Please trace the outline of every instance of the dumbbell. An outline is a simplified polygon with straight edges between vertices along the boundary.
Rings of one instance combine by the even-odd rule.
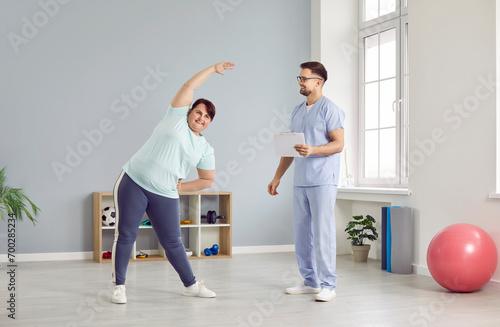
[[[218,254],[219,246],[216,244],[215,244],[210,248],[206,248],[204,251],[205,255],[208,256],[212,255],[216,255]]]
[[[202,215],[201,218],[203,218],[207,219],[207,223],[210,224],[215,224],[217,219],[225,219],[225,216],[217,216],[217,214],[215,210],[209,210],[207,213],[207,215]]]

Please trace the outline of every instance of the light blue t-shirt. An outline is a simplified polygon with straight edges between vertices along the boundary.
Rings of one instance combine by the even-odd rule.
[[[177,184],[179,178],[185,178],[194,167],[205,170],[215,170],[214,150],[202,135],[198,136],[191,131],[187,122],[187,113],[190,107],[173,108],[170,104],[167,113],[154,130],[151,136],[142,147],[123,167],[124,171],[139,185],[150,192],[171,198],[178,198]]]
[[[329,136],[328,132],[345,127],[344,124],[345,113],[329,99],[323,96],[315,102],[315,103],[307,113],[306,106],[306,101],[294,108],[290,126],[290,131],[298,133],[304,133],[305,139],[305,143],[312,146],[319,146],[324,145],[332,141]],[[340,162],[340,153],[327,156],[311,155],[307,157],[295,157],[294,186],[338,185]]]

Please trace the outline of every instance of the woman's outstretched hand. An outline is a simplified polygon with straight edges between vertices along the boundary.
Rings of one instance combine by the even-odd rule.
[[[234,63],[230,62],[222,62],[215,65],[215,69],[216,73],[223,75],[224,75],[224,70],[232,70],[235,65]]]

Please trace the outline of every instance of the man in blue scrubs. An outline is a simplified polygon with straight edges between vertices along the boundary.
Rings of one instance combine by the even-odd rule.
[[[297,78],[300,88],[300,93],[307,97],[306,101],[294,108],[290,128],[292,132],[304,133],[306,144],[300,144],[295,146],[296,151],[301,155],[295,159],[294,189],[293,193],[294,231],[296,255],[300,272],[304,280],[303,284],[294,287],[286,288],[286,294],[316,294],[315,301],[330,301],[336,297],[335,289],[337,280],[335,273],[336,263],[336,233],[334,212],[339,174],[340,160],[340,154],[344,145],[344,123],[345,113],[329,99],[322,95],[322,88],[327,79],[327,72],[324,66],[318,62],[306,62],[301,65],[302,71]],[[282,157],[274,177],[268,187],[268,193],[274,196],[278,194],[277,188],[283,175],[294,161],[294,157]]]

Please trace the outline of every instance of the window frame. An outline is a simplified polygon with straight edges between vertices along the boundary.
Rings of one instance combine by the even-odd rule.
[[[402,14],[402,2],[406,1],[408,0],[395,0],[396,4],[395,11],[388,14],[382,15],[370,20],[365,21],[364,18],[366,4],[366,0],[359,0],[359,9],[358,14],[359,20],[358,25],[359,23],[359,29],[361,30],[374,25],[377,25],[383,22],[391,20],[395,18],[399,18]],[[404,6],[403,10],[407,12],[407,6]],[[380,0],[378,0],[379,4],[379,12],[380,10]]]
[[[409,92],[410,88],[409,83],[409,58],[408,35],[409,24],[407,15],[403,15],[400,22],[401,26],[401,98],[402,100],[400,110],[401,108],[401,156],[399,157],[401,161],[400,166],[400,182],[402,186],[407,186],[410,172],[410,164],[409,155],[410,151],[409,146],[410,119],[409,102]],[[406,134],[404,133],[405,129],[409,130]]]
[[[382,16],[367,22],[360,23],[359,36],[359,128],[359,157],[357,185],[362,186],[395,187],[407,187],[409,176],[409,97],[409,92],[408,44],[407,30],[408,26],[408,18],[406,14],[402,15],[400,13],[401,4],[405,5],[404,0],[396,0],[397,9],[395,13]],[[365,176],[365,84],[365,38],[395,28],[396,36],[396,95],[393,107],[396,112],[396,119],[395,178],[390,178],[367,178]],[[360,0],[360,18],[363,18],[365,0]],[[407,12],[407,7],[404,5],[403,12]],[[378,157],[380,170],[380,154]],[[379,120],[380,118],[380,107],[379,109]],[[380,90],[379,92],[379,102],[380,100]],[[381,130],[380,126],[376,129]]]
[[[401,0],[401,6],[400,4],[401,12],[401,16],[407,15],[408,13],[408,4],[409,0]]]

